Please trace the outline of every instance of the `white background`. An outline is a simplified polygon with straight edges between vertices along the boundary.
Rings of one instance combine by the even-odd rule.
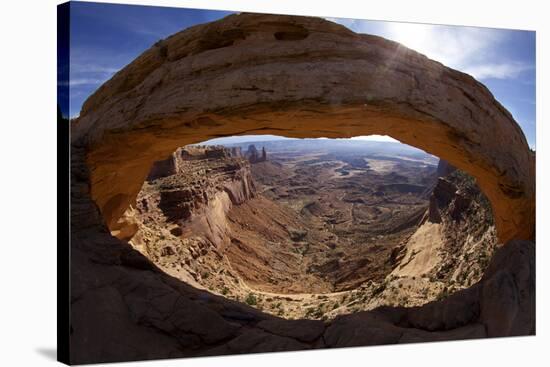
[[[56,343],[56,9],[57,0],[24,1],[10,0],[1,2],[0,23],[0,83],[1,87],[0,112],[0,258],[0,366],[40,366],[55,363]],[[543,119],[548,117],[548,93],[550,72],[548,10],[544,8],[545,1],[524,0],[511,2],[473,0],[435,1],[364,1],[340,0],[327,2],[300,0],[170,0],[124,1],[128,3],[278,13],[481,26],[537,30],[537,38],[537,244],[537,336],[468,342],[452,342],[286,353],[129,363],[123,365],[194,366],[327,366],[380,365],[465,366],[490,365],[505,366],[538,365],[548,362],[550,343],[549,332],[548,269],[543,266],[549,261],[547,208],[548,198],[548,149],[550,138],[542,125]]]

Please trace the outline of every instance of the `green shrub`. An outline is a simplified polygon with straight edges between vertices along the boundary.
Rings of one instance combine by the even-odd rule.
[[[250,293],[249,293],[245,300],[245,302],[249,305],[254,306],[252,305],[257,305],[257,298],[254,294]]]
[[[387,285],[386,282],[384,282],[378,286],[374,289],[373,288],[372,295],[375,296],[376,296],[383,292],[386,288]]]

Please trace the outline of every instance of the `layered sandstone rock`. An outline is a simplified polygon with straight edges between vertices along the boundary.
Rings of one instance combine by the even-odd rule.
[[[535,287],[534,244],[530,242],[513,241],[500,248],[490,264],[481,282],[444,300],[417,308],[384,307],[372,311],[340,316],[331,322],[284,320],[192,287],[168,275],[127,244],[111,236],[102,221],[97,206],[90,200],[87,182],[89,178],[83,158],[84,149],[73,144],[71,192],[73,205],[71,215],[73,226],[71,236],[71,363],[90,363],[191,356],[312,349],[318,348],[476,338],[494,336],[535,334]]]
[[[238,14],[215,22],[189,28],[157,43],[102,86],[86,101],[78,119],[73,125],[72,140],[85,142],[91,175],[92,196],[111,228],[135,199],[153,161],[165,158],[178,147],[215,137],[246,133],[276,134],[295,137],[345,137],[374,134],[386,134],[436,155],[475,176],[492,205],[500,240],[504,242],[512,238],[533,239],[535,210],[534,157],[518,124],[484,86],[468,75],[451,69],[401,45],[375,36],[355,34],[342,26],[318,18],[247,14]]]
[[[437,298],[443,298],[456,291],[467,288],[480,281],[498,245],[492,212],[487,199],[479,189],[474,179],[463,172],[452,168],[438,169],[438,173],[448,174],[443,177],[438,177],[430,198],[430,203],[425,215],[414,234],[393,256],[395,266],[392,276],[426,278],[430,280],[429,287],[437,290]],[[446,165],[440,163],[439,168]]]
[[[229,148],[231,156],[234,157],[243,157],[243,155],[241,147],[232,147],[230,148]]]
[[[263,147],[261,153],[257,150],[256,146],[252,144],[251,146],[250,144],[245,155],[250,162],[251,163],[256,163],[265,162],[267,159],[267,154],[265,148],[266,147]]]
[[[405,212],[418,211],[418,215],[403,218],[389,213],[381,220],[391,226],[381,230],[374,224],[366,231],[356,221],[353,236],[337,230],[327,239],[327,227],[317,228],[312,213],[319,211],[317,221],[325,215],[341,213],[335,207],[325,213],[315,198],[317,190],[328,192],[336,188],[325,182],[326,176],[317,164],[306,174],[302,165],[290,174],[290,170],[270,163],[249,165],[250,158],[258,156],[247,154],[248,159],[236,158],[229,148],[193,146],[179,149],[166,160],[154,163],[152,170],[158,178],[145,183],[138,197],[136,209],[128,210],[124,217],[131,216],[139,231],[131,239],[131,244],[164,271],[190,284],[234,300],[245,301],[266,312],[287,318],[331,319],[339,315],[372,309],[384,305],[417,306],[442,298],[479,282],[496,247],[496,237],[490,206],[471,177],[441,161],[435,174],[448,174],[425,184],[432,189],[428,211],[423,204],[406,206]],[[315,181],[309,183],[310,194],[305,197],[295,197],[290,201],[313,200],[300,211],[277,200],[273,201],[259,193],[253,201],[249,195],[252,167],[262,191],[264,186],[281,188],[291,184],[283,180],[277,183],[270,181],[275,175],[286,173],[295,184],[309,177]],[[383,186],[387,196],[379,203],[370,201],[368,206],[377,211],[380,205],[387,210],[389,202],[410,201],[411,195],[408,186],[420,187],[409,182],[423,182],[432,175],[429,170],[424,175],[407,177],[408,184],[394,184],[391,177],[400,176],[394,172]],[[352,178],[345,186],[345,200],[372,200],[368,192],[353,193],[353,185],[368,186],[376,174],[371,171],[367,178]],[[230,199],[223,188],[236,183],[239,188],[230,197],[240,196],[244,199]],[[392,233],[403,231],[395,237],[385,237],[388,230]],[[377,234],[370,244],[363,236]],[[360,217],[360,209],[357,205],[353,211],[355,217]],[[330,203],[330,195],[321,200]],[[415,194],[422,197],[421,189]]]
[[[90,200],[87,182],[89,178],[83,157],[84,151],[81,146],[73,145],[71,180],[72,211],[71,256],[71,326],[70,335],[72,363],[90,363],[207,355],[311,349],[317,348],[479,338],[490,336],[531,335],[535,333],[535,245],[526,241],[513,241],[498,249],[480,283],[440,301],[416,308],[384,307],[372,311],[340,316],[329,323],[284,320],[258,311],[243,304],[234,302],[197,289],[166,274],[126,243],[111,236],[103,223],[97,206]]]
[[[111,362],[127,360],[394,343],[535,334],[535,243],[513,239],[534,239],[535,207],[535,160],[517,123],[484,86],[469,76],[446,67],[396,43],[368,35],[359,35],[323,19],[286,16],[239,14],[211,23],[193,27],[159,42],[118,73],[87,100],[73,127],[71,156],[71,358],[73,363]],[[287,321],[197,289],[161,271],[142,254],[110,233],[136,198],[154,162],[166,158],[179,146],[242,132],[276,134],[297,137],[339,137],[385,133],[448,160],[453,165],[474,175],[491,202],[499,237],[505,245],[498,250],[480,282],[441,301],[417,308],[384,307],[373,311],[341,316],[329,323],[290,325]]]
[[[445,299],[420,307],[381,307],[371,311],[339,316],[329,322],[284,320],[191,286],[193,281],[182,282],[156,266],[147,258],[126,243],[111,236],[101,218],[100,212],[89,196],[89,178],[84,159],[85,150],[82,146],[72,145],[71,189],[72,205],[71,218],[73,225],[71,235],[71,358],[73,363],[112,362],[128,360],[290,350],[477,338],[490,336],[531,335],[535,333],[535,248],[533,243],[525,241],[512,241],[498,249],[480,282]],[[173,256],[169,249],[159,256]]]
[[[141,222],[162,222],[172,234],[180,237],[193,232],[201,233],[218,247],[228,243],[226,216],[232,205],[238,205],[255,196],[254,182],[251,177],[248,161],[241,158],[231,157],[231,152],[223,147],[209,146],[202,147],[190,146],[178,149],[166,160],[155,162],[135,204],[135,209],[131,207],[123,217],[131,216],[136,209]]]

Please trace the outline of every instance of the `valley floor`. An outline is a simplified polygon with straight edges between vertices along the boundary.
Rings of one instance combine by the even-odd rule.
[[[271,154],[268,160],[250,164],[240,157],[209,158],[201,157],[179,161],[180,170],[146,182],[136,204],[126,215],[139,229],[129,242],[167,273],[192,285],[288,319],[331,319],[339,315],[376,308],[383,305],[416,306],[445,297],[478,281],[495,246],[494,226],[489,221],[490,213],[478,203],[479,198],[468,197],[469,203],[459,210],[476,212],[476,218],[454,220],[449,213],[456,208],[454,195],[474,188],[472,182],[453,178],[454,192],[441,192],[435,167],[423,160],[380,157],[359,157],[355,154],[281,152]],[[435,209],[440,220],[432,220]],[[205,182],[203,172],[210,172]]]

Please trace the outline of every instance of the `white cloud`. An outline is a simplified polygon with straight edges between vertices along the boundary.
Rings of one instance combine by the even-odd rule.
[[[106,81],[102,79],[81,78],[80,78],[72,78],[69,83],[69,86],[74,87],[72,86],[89,85],[97,85],[101,84]]]
[[[105,74],[113,74],[120,70],[120,68],[103,66],[102,65],[98,65],[82,63],[71,63],[71,71],[78,72],[100,73]]]
[[[58,82],[58,85],[63,86],[67,86],[72,87],[84,85],[98,85],[103,83],[107,80],[100,79],[80,78],[71,78],[69,82],[65,81]]]
[[[463,71],[473,76],[478,79],[488,79],[492,78],[497,79],[508,79],[517,78],[522,72],[533,69],[534,66],[523,63],[503,63],[501,64],[490,64],[474,65],[470,67],[466,67]]]
[[[447,66],[470,74],[478,79],[487,79],[491,78],[504,79],[516,78],[523,72],[533,68],[535,66],[516,62],[500,62],[496,50],[497,46],[503,42],[505,34],[500,30],[487,28],[435,25],[411,23],[390,22],[329,18],[329,20],[337,22],[356,32],[375,34],[393,40]]]

